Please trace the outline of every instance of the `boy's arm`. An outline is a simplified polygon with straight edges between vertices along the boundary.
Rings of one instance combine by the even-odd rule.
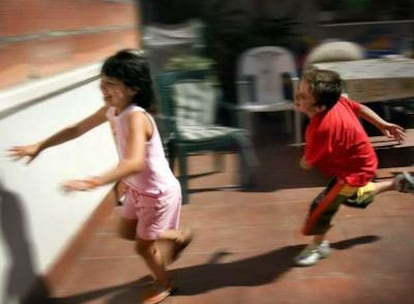
[[[384,135],[390,138],[394,138],[396,140],[400,143],[404,141],[405,135],[404,128],[396,124],[390,123],[381,118],[381,117],[368,107],[362,104],[361,105],[358,114],[361,118],[369,122],[379,129]]]
[[[300,167],[304,170],[309,170],[313,168],[313,166],[306,161],[305,157],[302,157],[300,161]]]
[[[44,140],[34,144],[23,146],[15,146],[9,149],[10,156],[14,157],[17,160],[24,157],[29,157],[29,163],[41,152],[46,149],[53,146],[58,145],[78,137],[95,127],[101,124],[107,120],[105,113],[106,113],[107,107],[102,107],[101,109],[86,118],[75,124],[62,129]]]
[[[52,146],[58,145],[68,141],[76,138],[82,135],[92,129],[103,123],[107,120],[106,116],[106,112],[107,108],[103,107],[91,115],[82,120],[75,124],[67,127],[61,130],[44,140],[39,143],[40,151],[48,148]]]

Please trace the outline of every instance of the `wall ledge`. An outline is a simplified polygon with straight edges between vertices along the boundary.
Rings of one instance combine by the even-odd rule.
[[[99,77],[100,69],[102,64],[100,61],[99,63],[95,63],[53,76],[36,80],[2,90],[0,90],[0,118],[10,115],[18,111],[34,104],[42,101],[51,96],[56,95],[94,80]]]

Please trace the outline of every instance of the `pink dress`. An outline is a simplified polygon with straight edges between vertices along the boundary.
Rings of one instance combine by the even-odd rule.
[[[143,170],[137,173],[124,178],[123,182],[128,186],[126,198],[123,205],[122,214],[124,217],[132,220],[137,219],[137,236],[142,239],[151,240],[156,240],[161,232],[170,229],[178,229],[181,206],[181,190],[180,185],[170,168],[167,160],[165,156],[160,134],[153,118],[141,107],[134,105],[130,105],[119,114],[115,115],[115,108],[109,108],[106,115],[111,125],[118,151],[120,159],[124,157],[127,145],[126,141],[128,133],[128,127],[127,118],[130,113],[136,111],[144,112],[151,121],[153,125],[153,133],[151,138],[146,145],[145,166]]]

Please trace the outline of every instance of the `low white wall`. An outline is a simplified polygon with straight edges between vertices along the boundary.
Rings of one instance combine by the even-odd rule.
[[[13,145],[29,144],[37,141],[65,126],[76,121],[98,109],[102,104],[101,94],[98,85],[99,81],[95,80],[49,98],[34,102],[30,102],[30,96],[19,101],[24,108],[7,112],[10,108],[0,108],[0,221],[0,303],[17,303],[18,294],[24,294],[30,286],[36,274],[44,273],[55,260],[71,239],[79,230],[109,190],[109,186],[90,192],[75,193],[70,195],[64,194],[58,186],[67,179],[79,178],[99,173],[115,165],[117,161],[116,152],[109,126],[106,124],[86,134],[82,137],[45,151],[29,165],[22,162],[13,162],[8,156],[6,150]],[[33,91],[33,97],[41,90],[45,92],[59,88],[55,81],[53,85],[48,87],[47,82]],[[9,98],[14,95],[9,92],[0,93],[0,103],[4,102],[5,95]],[[79,82],[83,78],[75,77],[72,82]]]

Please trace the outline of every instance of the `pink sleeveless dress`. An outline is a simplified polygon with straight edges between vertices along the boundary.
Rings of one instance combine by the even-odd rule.
[[[122,214],[124,217],[132,220],[137,219],[137,237],[148,240],[156,240],[161,232],[170,229],[178,229],[181,206],[181,190],[180,185],[170,168],[165,155],[160,135],[154,120],[143,108],[135,105],[130,105],[116,116],[115,112],[115,108],[109,108],[106,115],[111,125],[118,151],[121,160],[124,156],[126,151],[128,134],[128,127],[127,118],[130,113],[136,111],[144,112],[151,121],[153,126],[153,132],[152,137],[146,142],[145,166],[143,170],[137,173],[124,178],[123,182],[128,186],[126,197],[123,205]]]

